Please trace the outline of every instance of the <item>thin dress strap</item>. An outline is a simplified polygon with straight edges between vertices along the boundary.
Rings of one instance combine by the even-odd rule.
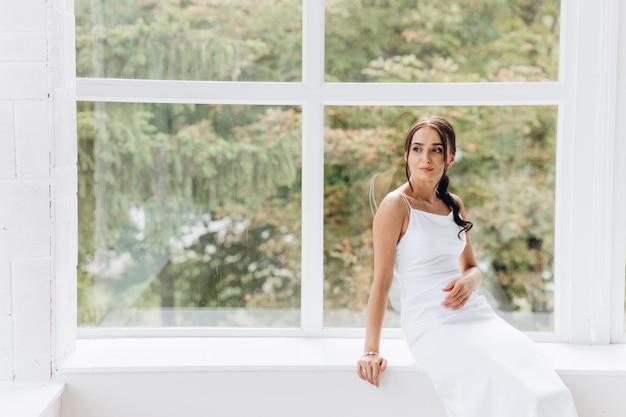
[[[409,202],[407,196],[403,193],[401,192],[399,193],[404,200],[407,206],[407,210],[410,217],[412,207]]]

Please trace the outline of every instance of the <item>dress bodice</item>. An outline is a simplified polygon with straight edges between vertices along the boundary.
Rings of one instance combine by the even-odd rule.
[[[447,275],[459,273],[459,266],[458,259],[466,244],[466,238],[460,227],[454,222],[452,212],[447,215],[439,215],[411,208],[408,227],[397,246],[395,264],[395,274],[401,281],[410,280],[428,279],[435,275],[447,274]]]
[[[452,281],[460,277],[459,258],[466,245],[466,235],[462,228],[454,222],[453,214],[440,215],[410,208],[409,222],[405,233],[397,244],[394,268],[394,278],[399,284],[401,295],[401,310],[402,326],[405,332],[420,332],[435,324],[469,321],[493,312],[483,296],[474,291],[465,305],[456,311],[440,305],[447,293],[442,290]]]

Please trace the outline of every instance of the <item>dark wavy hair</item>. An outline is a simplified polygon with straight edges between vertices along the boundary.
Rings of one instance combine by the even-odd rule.
[[[438,116],[430,115],[422,118],[416,121],[408,130],[404,145],[405,157],[408,157],[409,150],[413,136],[419,129],[426,127],[434,128],[442,142],[444,150],[444,161],[448,161],[448,155],[455,155],[456,151],[456,135],[453,126],[444,118]],[[473,223],[467,220],[462,219],[459,213],[460,209],[460,204],[448,193],[449,179],[447,174],[448,168],[446,163],[443,174],[437,185],[436,194],[446,205],[452,209],[455,223],[461,227],[463,231],[467,232],[473,227]],[[407,160],[405,163],[405,172],[411,191],[413,188],[410,178],[410,173]]]

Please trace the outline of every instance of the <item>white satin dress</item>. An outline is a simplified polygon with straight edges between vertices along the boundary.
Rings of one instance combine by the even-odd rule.
[[[410,220],[405,234],[398,243],[395,260],[394,275],[401,292],[401,321],[404,336],[415,362],[430,378],[443,401],[448,417],[578,417],[570,392],[532,340],[499,317],[492,309],[484,297],[475,291],[463,307],[456,311],[440,306],[446,293],[441,290],[452,280],[460,276],[459,257],[465,246],[465,236],[454,222],[452,213],[444,216],[409,208]]]

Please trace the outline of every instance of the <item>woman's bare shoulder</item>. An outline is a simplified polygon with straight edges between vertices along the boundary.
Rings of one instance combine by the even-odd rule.
[[[464,204],[462,200],[458,195],[450,193],[450,195],[453,199],[454,200],[458,203],[461,209],[463,209],[465,208]]]
[[[375,221],[382,222],[380,221],[396,223],[397,222],[399,223],[403,221],[408,211],[408,204],[400,191],[394,190],[385,195],[378,208],[374,217]]]
[[[386,211],[395,211],[402,210],[406,211],[407,204],[406,197],[403,196],[401,191],[397,190],[394,190],[385,195],[379,207],[379,212],[382,208]]]
[[[392,191],[385,196],[381,202],[375,215],[373,223],[374,236],[384,241],[397,243],[403,234],[409,211],[407,202],[401,192],[396,191]]]
[[[459,212],[461,216],[463,219],[467,219],[467,211],[465,206],[461,198],[458,196],[454,194],[450,194],[453,199],[459,204]]]

